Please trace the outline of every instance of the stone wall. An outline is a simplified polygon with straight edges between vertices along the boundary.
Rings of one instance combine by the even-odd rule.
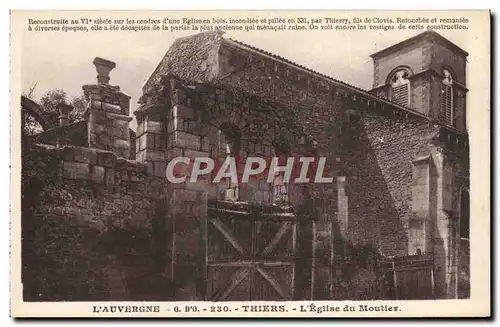
[[[418,117],[409,118],[402,115],[394,115],[393,111],[385,112],[381,111],[369,113],[358,111],[346,129],[343,148],[346,152],[346,186],[348,202],[348,237],[355,244],[361,245],[365,244],[373,246],[386,256],[414,255],[419,251],[432,254],[435,259],[435,277],[436,293],[438,297],[454,296],[453,288],[449,281],[455,280],[455,272],[457,244],[455,219],[451,216],[459,215],[459,189],[468,183],[468,153],[464,144],[464,137],[459,141],[448,134],[440,127]]]
[[[414,74],[418,74],[428,69],[431,63],[431,43],[427,40],[425,40],[420,42],[411,44],[389,54],[381,56],[377,56],[373,59],[374,73],[373,88],[376,88],[387,83],[387,80],[392,71],[397,67],[403,66],[411,69]]]
[[[413,160],[428,153],[428,142],[426,138],[432,130],[426,120],[411,120],[391,118],[385,113],[377,114],[361,114],[358,121],[352,122],[349,126],[344,148],[347,156],[347,163],[346,180],[349,200],[349,234],[354,243],[371,243],[385,255],[403,255],[408,253],[408,226],[409,220],[412,215],[412,194]]]
[[[140,108],[136,113],[138,120],[137,158],[146,161],[165,176],[165,162],[180,156],[191,158],[209,156],[215,160],[218,169],[227,155],[225,145],[221,142],[227,128],[236,128],[241,137],[237,160],[241,172],[247,157],[261,157],[268,163],[279,151],[280,144],[287,144],[287,157],[296,157],[296,177],[298,177],[298,156],[326,157],[324,177],[336,177],[340,154],[337,150],[338,124],[334,119],[348,95],[332,95],[327,85],[315,94],[313,88],[304,103],[298,102],[297,94],[290,90],[295,96],[285,102],[286,97],[275,98],[260,97],[242,90],[239,84],[232,86],[226,83],[200,84],[166,76],[158,89],[162,91],[152,97],[157,101]],[[327,272],[331,264],[331,251],[332,225],[337,218],[337,183],[323,184],[289,184],[288,201],[299,210],[304,221],[299,237],[301,255],[304,259],[303,274],[311,279],[311,253],[318,258],[316,280],[319,292],[324,290],[325,283],[330,283]],[[200,180],[196,183],[188,182],[172,185],[169,194],[170,202],[175,209],[169,213],[169,221],[176,222],[174,234],[178,233],[177,229],[183,230],[182,238],[176,237],[175,254],[190,257],[197,255],[189,242],[200,237],[195,227],[187,234],[185,226],[198,226],[203,209],[193,209],[193,201],[203,204],[199,199],[224,199],[228,186],[224,181],[217,184],[211,183],[215,173]],[[273,183],[267,182],[267,172],[239,186],[239,201],[254,203],[272,203],[276,200],[273,196]],[[175,263],[170,270],[174,274],[180,269],[186,273],[182,261],[172,259]],[[323,112],[319,112],[319,106],[313,102],[313,98],[325,105]],[[188,242],[185,249],[180,248],[180,241]],[[314,178],[315,169],[307,176]],[[189,170],[182,173],[189,179]],[[274,97],[275,93],[269,92],[270,96]],[[313,228],[316,236],[312,238]],[[316,119],[311,119],[311,112]],[[314,107],[309,108],[306,103]]]
[[[70,145],[85,146],[88,144],[88,140],[87,121],[81,121],[75,123],[60,127],[53,128],[45,131],[36,135],[32,139],[32,143],[40,143],[54,145]]]
[[[23,197],[22,201],[23,271],[24,299],[28,301],[47,301],[148,300],[163,299],[168,295],[164,283],[166,279],[161,277],[164,269],[164,223],[164,203],[165,181],[149,174],[143,163],[123,159],[110,152],[82,147],[54,147],[46,145],[35,145],[23,156]]]

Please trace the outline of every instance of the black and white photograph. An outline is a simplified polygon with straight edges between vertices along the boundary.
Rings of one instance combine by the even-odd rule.
[[[488,11],[437,12],[311,11],[194,11],[19,11],[11,13],[17,58],[16,88],[12,94],[11,127],[18,155],[18,193],[11,217],[14,254],[19,260],[12,265],[19,305],[84,305],[75,315],[102,316],[255,316],[263,314],[276,317],[349,315],[354,316],[425,316],[435,305],[462,306],[462,313],[450,309],[450,315],[489,315],[489,218],[489,97],[490,15]],[[17,310],[18,315],[72,316],[70,309],[50,309]]]

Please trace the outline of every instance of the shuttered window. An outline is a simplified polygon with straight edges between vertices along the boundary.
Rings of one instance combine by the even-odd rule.
[[[400,105],[405,106],[409,106],[409,83],[406,83],[392,88],[392,101]]]
[[[453,89],[452,85],[453,81],[452,76],[449,71],[445,70],[444,69],[443,74],[445,77],[442,82],[441,87],[440,115],[440,119],[444,122],[451,125],[453,124]]]
[[[452,124],[452,104],[453,100],[452,95],[452,87],[449,85],[442,84],[441,93],[441,116],[442,120],[449,124]]]
[[[409,79],[408,79],[410,75],[409,71],[405,69],[402,69],[395,72],[390,79],[391,83],[391,101],[402,106],[409,107],[410,105],[410,83]]]

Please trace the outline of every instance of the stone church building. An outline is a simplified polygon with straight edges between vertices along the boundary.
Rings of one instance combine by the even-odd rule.
[[[136,110],[137,130],[130,130],[130,97],[117,86],[110,85],[110,73],[116,63],[96,57],[97,84],[83,86],[88,105],[86,120],[68,125],[67,116],[71,108],[61,103],[59,123],[48,126],[36,103],[23,97],[22,109],[44,124],[44,131],[23,140],[22,202],[23,244],[23,289],[25,301],[90,300],[198,300],[221,301],[239,300],[412,299],[459,298],[469,297],[469,148],[466,116],[466,65],[468,53],[436,32],[428,31],[372,54],[373,64],[373,89],[360,89],[265,51],[225,37],[222,32],[207,32],[180,38],[174,42],[143,87],[143,92]],[[326,157],[324,175],[334,178],[332,183],[287,183],[279,172],[270,183],[264,175],[243,183],[226,180],[214,184],[209,174],[196,182],[170,183],[166,178],[166,164],[175,157],[211,157],[220,165],[228,155],[244,164],[246,157],[281,158],[315,157]],[[189,177],[188,169],[179,173]]]

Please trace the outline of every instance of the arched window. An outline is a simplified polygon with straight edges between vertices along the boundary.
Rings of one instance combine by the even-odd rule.
[[[410,107],[410,82],[409,78],[411,74],[410,70],[406,68],[399,68],[393,72],[389,80],[390,86],[391,86],[390,97],[391,101],[403,106]]]
[[[236,167],[237,169],[240,156],[241,146],[241,134],[239,130],[236,126],[228,124],[223,124],[220,128],[218,132],[219,153],[224,160],[227,157],[235,157]],[[239,184],[234,182],[228,177],[225,181],[224,192],[224,199],[227,200],[237,201],[239,198]],[[238,177],[238,172],[234,172]]]
[[[444,78],[441,84],[441,89],[440,112],[440,118],[446,123],[452,125],[453,123],[453,77],[450,71],[445,68],[442,72]]]

